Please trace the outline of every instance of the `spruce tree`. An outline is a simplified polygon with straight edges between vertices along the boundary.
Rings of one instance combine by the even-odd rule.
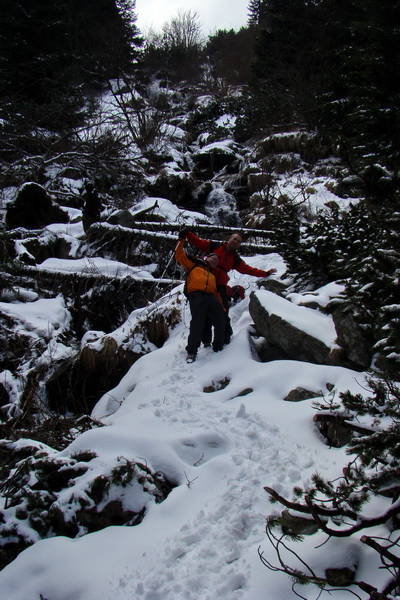
[[[320,96],[321,124],[334,143],[339,145],[341,153],[351,167],[364,181],[368,195],[377,202],[382,203],[398,200],[399,186],[398,167],[400,147],[399,131],[400,113],[400,84],[398,75],[400,67],[400,31],[398,25],[400,18],[400,0],[381,2],[377,0],[354,0],[339,7],[334,0],[323,0],[319,10],[325,15],[327,24],[324,51],[328,67],[324,87]]]
[[[268,0],[249,0],[248,7],[248,25],[251,26],[263,25],[266,21],[268,13]]]
[[[263,15],[257,30],[257,40],[255,48],[255,59],[253,65],[253,77],[250,87],[250,100],[246,117],[250,131],[256,127],[258,131],[280,124],[289,126],[305,124],[315,126],[315,101],[323,72],[319,51],[320,41],[324,34],[319,19],[317,4],[309,0],[270,0],[262,5]]]
[[[134,0],[97,0],[88,0],[83,3],[78,0],[36,0],[5,0],[6,6],[1,17],[3,24],[0,35],[1,53],[0,66],[3,84],[1,94],[1,117],[14,119],[17,112],[35,120],[40,127],[59,128],[62,120],[70,127],[72,115],[79,113],[81,102],[80,94],[82,86],[91,87],[132,68],[135,52],[141,43],[135,24]],[[129,21],[128,13],[133,16]],[[46,107],[41,112],[39,107]]]

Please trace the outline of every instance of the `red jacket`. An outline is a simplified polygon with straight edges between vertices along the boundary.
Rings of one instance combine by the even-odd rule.
[[[233,269],[240,273],[257,277],[268,277],[270,273],[266,271],[250,266],[240,257],[236,251],[227,251],[225,242],[218,243],[200,238],[190,231],[187,234],[187,239],[190,244],[194,246],[205,254],[216,253],[220,259],[219,265],[214,270],[214,274],[216,278],[217,285],[226,286],[229,280],[228,272]]]

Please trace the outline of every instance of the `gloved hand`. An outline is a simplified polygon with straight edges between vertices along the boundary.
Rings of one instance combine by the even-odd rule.
[[[267,270],[268,276],[270,276],[276,273],[278,271],[274,268],[270,269],[268,272]]]
[[[185,239],[186,239],[187,234],[189,230],[187,227],[180,229],[178,236],[180,240]]]

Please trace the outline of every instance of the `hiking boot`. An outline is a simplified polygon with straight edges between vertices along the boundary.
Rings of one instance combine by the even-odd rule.
[[[213,344],[213,351],[216,352],[222,351],[223,347],[223,345],[221,344]]]
[[[186,362],[188,363],[192,363],[194,362],[196,358],[196,354],[192,353],[190,354],[188,354],[186,358]]]
[[[204,348],[209,348],[211,347],[211,343],[207,342],[204,342],[203,344]]]

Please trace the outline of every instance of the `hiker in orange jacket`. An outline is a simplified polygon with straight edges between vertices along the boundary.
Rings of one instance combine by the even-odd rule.
[[[215,253],[211,253],[202,260],[188,257],[184,249],[185,239],[181,238],[175,250],[175,258],[184,268],[187,272],[186,286],[191,315],[190,329],[186,348],[187,352],[187,362],[194,362],[202,339],[206,319],[209,319],[214,329],[214,337],[212,345],[215,352],[222,350],[223,346],[225,327],[225,312],[220,294],[217,289],[214,271],[218,264],[220,258]]]
[[[230,302],[229,294],[227,288],[229,280],[228,272],[234,269],[240,273],[257,277],[268,277],[276,273],[276,269],[272,268],[267,271],[250,266],[241,258],[237,251],[244,239],[240,233],[233,233],[226,242],[216,242],[200,238],[187,228],[183,228],[180,233],[180,236],[185,236],[188,242],[205,254],[214,253],[218,255],[220,259],[218,265],[215,269],[215,274],[218,290],[221,295],[223,304],[226,311],[226,328],[224,338],[224,344],[228,344],[231,338],[232,330],[228,313]],[[206,323],[204,334],[202,340],[206,345],[209,343],[210,331],[209,324]]]

